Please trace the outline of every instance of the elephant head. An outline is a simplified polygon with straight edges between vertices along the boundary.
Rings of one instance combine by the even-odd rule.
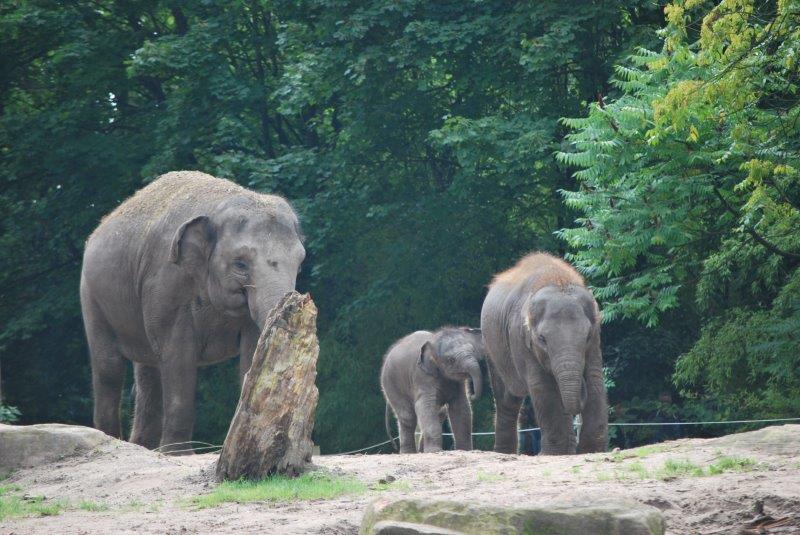
[[[271,310],[284,294],[295,289],[296,278],[305,255],[305,250],[301,242],[298,219],[288,202],[279,197],[271,196],[253,197],[243,195],[231,197],[221,202],[211,213],[195,217],[183,223],[173,237],[170,254],[171,260],[191,272],[201,293],[207,295],[210,305],[229,317],[249,316],[261,330]]]
[[[552,374],[558,386],[563,407],[568,414],[576,415],[581,413],[586,400],[587,393],[584,375],[586,356],[594,337],[599,335],[599,312],[595,301],[590,292],[585,288],[574,285],[560,286],[548,285],[534,293],[529,299],[525,308],[524,322],[528,344],[532,349],[543,368]]]
[[[472,384],[472,399],[478,399],[482,392],[482,377],[480,362],[485,353],[480,329],[460,328],[446,328],[436,333],[434,339],[425,343],[421,349],[420,362],[424,363],[427,359],[434,364],[446,378],[455,381],[464,381],[471,378]]]

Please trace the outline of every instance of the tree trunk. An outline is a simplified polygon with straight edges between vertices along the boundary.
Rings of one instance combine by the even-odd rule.
[[[309,295],[292,292],[285,295],[269,315],[253,356],[251,367],[245,377],[239,402],[216,467],[217,480],[236,480],[242,478],[258,480],[273,474],[299,475],[310,462],[313,445],[311,439],[318,394],[315,384],[317,359],[319,351],[316,329],[317,309]]]

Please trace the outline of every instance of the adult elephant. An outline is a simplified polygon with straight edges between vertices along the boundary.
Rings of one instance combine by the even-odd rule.
[[[285,293],[292,290],[305,253],[301,240],[298,219],[289,203],[281,197],[254,193],[231,182],[192,170],[165,174],[135,194],[102,220],[86,243],[80,285],[81,304],[90,353],[94,401],[94,427],[118,438],[122,435],[119,410],[126,358],[134,362],[135,408],[131,441],[149,448],[189,441],[193,430],[197,367],[241,355],[241,375],[249,369],[251,358],[268,313]],[[163,448],[167,451],[185,449],[185,445]]]
[[[526,395],[531,395],[537,422],[541,428],[541,454],[570,454],[576,452],[576,440],[573,431],[573,415],[582,414],[582,424],[577,449],[579,453],[602,451],[606,448],[608,420],[606,394],[603,378],[600,342],[600,315],[598,305],[579,274],[566,262],[545,253],[534,253],[523,258],[512,268],[497,275],[491,284],[482,308],[481,325],[487,352],[496,407],[495,420],[495,451],[506,453],[517,452],[517,418],[521,403]]]

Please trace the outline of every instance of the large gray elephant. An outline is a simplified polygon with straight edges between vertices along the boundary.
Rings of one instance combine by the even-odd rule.
[[[573,430],[573,416],[581,414],[582,422],[577,451],[581,453],[601,451],[606,448],[608,419],[600,343],[600,314],[598,305],[579,274],[566,262],[545,253],[534,253],[523,258],[512,268],[496,276],[491,284],[482,308],[481,325],[486,346],[496,407],[495,422],[495,452],[512,453],[517,451],[517,418],[521,403],[527,394],[531,396],[537,421],[542,433],[541,454],[570,454],[576,452],[576,439]]]
[[[473,400],[481,396],[482,384],[480,361],[484,354],[480,329],[446,327],[435,332],[417,331],[399,340],[388,351],[383,362],[380,381],[387,401],[386,420],[387,433],[392,436],[389,424],[389,405],[394,412],[399,424],[401,453],[416,453],[414,434],[418,422],[423,435],[422,448],[426,453],[442,451],[442,426],[446,408],[455,440],[456,449],[472,450],[472,413],[466,387],[467,380],[471,378],[473,387]]]
[[[105,217],[86,243],[80,285],[81,304],[90,353],[94,399],[94,427],[118,438],[122,435],[119,412],[126,358],[134,362],[135,408],[131,441],[150,448],[191,440],[193,427],[197,368],[241,355],[241,374],[249,369],[251,358],[268,313],[285,293],[292,290],[305,253],[301,240],[298,219],[289,203],[281,197],[254,193],[231,182],[198,172],[184,171],[165,174],[120,205]],[[185,445],[165,447],[164,451],[186,449]]]

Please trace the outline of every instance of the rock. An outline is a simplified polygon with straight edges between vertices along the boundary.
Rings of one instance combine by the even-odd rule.
[[[456,531],[429,525],[406,522],[388,521],[382,521],[374,524],[372,533],[375,535],[464,535],[463,532]]]
[[[403,499],[395,501],[381,500],[372,503],[365,513],[360,530],[360,535],[429,533],[428,531],[378,531],[378,529],[391,529],[395,525],[399,525],[398,529],[409,529],[406,525],[421,529],[444,529],[450,532],[430,531],[430,533],[460,533],[468,535],[531,533],[529,534],[548,534],[552,533],[606,535],[663,535],[665,530],[662,514],[655,508],[630,501],[608,501],[555,503],[544,507],[518,507],[510,508],[443,501],[426,501]]]
[[[309,295],[292,292],[286,294],[271,312],[258,342],[250,369],[245,378],[239,402],[216,467],[217,480],[261,479],[276,473],[294,476],[303,472],[311,460],[313,444],[311,438],[317,401],[319,396],[315,384],[317,359],[319,351],[316,329],[317,310]]]
[[[800,424],[786,424],[766,427],[758,430],[728,435],[713,439],[709,439],[707,443],[720,448],[738,450],[745,452],[755,452],[759,451],[773,455],[795,456],[798,450],[797,438],[800,434]]]
[[[53,462],[68,456],[84,453],[92,450],[100,445],[115,439],[98,430],[86,427],[60,424],[42,424],[23,426],[0,424],[0,474],[6,474],[22,468],[28,468],[47,463]]]

